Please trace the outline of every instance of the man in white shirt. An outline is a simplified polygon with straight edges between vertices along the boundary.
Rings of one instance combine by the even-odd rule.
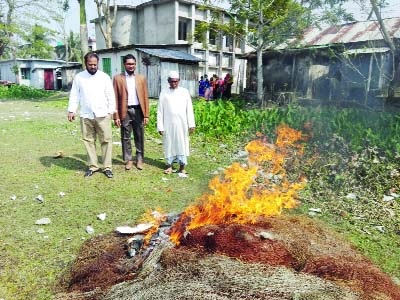
[[[111,78],[105,73],[97,69],[99,59],[96,53],[90,52],[84,56],[86,69],[75,76],[72,87],[69,99],[68,112],[68,119],[70,122],[74,120],[77,112],[78,106],[80,106],[80,119],[83,142],[88,154],[88,164],[89,168],[83,176],[87,177],[91,176],[100,169],[97,158],[96,149],[96,139],[98,138],[101,145],[103,172],[108,178],[113,178],[112,167],[112,130],[111,125],[112,115],[115,111],[115,98]]]
[[[175,71],[171,71],[169,75],[168,80],[170,87],[167,89],[162,91],[159,98],[157,116],[157,130],[163,137],[164,152],[167,163],[166,169],[164,171],[165,174],[172,174],[172,165],[175,161],[179,163],[179,173],[186,173],[185,169],[184,169],[187,164],[187,157],[190,153],[189,146],[189,133],[192,133],[195,129],[195,121],[191,98],[189,91],[185,88],[179,86],[179,74]]]

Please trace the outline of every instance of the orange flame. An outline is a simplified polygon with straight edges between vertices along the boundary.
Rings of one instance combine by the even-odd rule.
[[[140,221],[142,223],[149,223],[153,225],[146,233],[144,240],[146,246],[149,242],[153,234],[157,232],[159,227],[161,223],[167,219],[167,218],[166,214],[162,211],[162,209],[158,207],[154,210],[147,210],[143,215]]]
[[[303,139],[301,131],[294,130],[286,125],[281,125],[276,130],[277,136],[275,144],[267,143],[266,138],[250,142],[245,148],[249,153],[249,166],[242,166],[236,163],[226,169],[223,178],[215,177],[209,182],[209,187],[213,193],[207,193],[198,198],[198,203],[187,208],[183,213],[172,229],[170,239],[178,245],[183,234],[188,230],[210,224],[245,223],[255,223],[259,218],[264,217],[279,215],[284,208],[292,208],[297,206],[297,192],[305,187],[304,181],[292,183],[287,180],[285,169],[285,163],[290,155],[295,156],[303,154],[303,145],[297,143]]]

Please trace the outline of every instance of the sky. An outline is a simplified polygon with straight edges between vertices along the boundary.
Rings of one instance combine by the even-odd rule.
[[[71,30],[75,32],[79,32],[79,5],[77,0],[71,0],[70,3],[70,7],[69,11],[67,15],[67,33]],[[355,0],[357,1],[349,1],[345,6],[348,11],[353,13],[357,21],[358,20],[366,20],[367,16],[370,11],[370,5],[365,8],[361,7],[360,2],[369,3],[369,1]],[[97,9],[95,4],[93,0],[86,0],[86,6],[88,25],[89,37],[95,38],[94,24],[88,22],[97,17]],[[396,17],[400,17],[400,0],[387,0],[388,6],[382,10],[382,16],[385,18]],[[148,0],[118,0],[115,2],[119,5],[138,5]]]

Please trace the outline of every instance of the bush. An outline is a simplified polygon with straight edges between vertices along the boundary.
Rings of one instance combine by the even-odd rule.
[[[0,86],[0,99],[29,99],[46,98],[54,94],[54,91],[48,91],[27,86],[23,85],[13,85],[9,86]]]

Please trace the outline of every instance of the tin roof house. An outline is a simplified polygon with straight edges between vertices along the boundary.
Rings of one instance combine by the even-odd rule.
[[[305,99],[328,103],[329,102],[370,106],[383,106],[387,99],[400,98],[400,91],[399,62],[384,41],[377,21],[364,21],[329,27],[324,29],[312,28],[306,31],[301,39],[281,46],[277,49],[264,51],[263,58],[264,89],[265,99],[285,103],[293,99]],[[398,50],[400,48],[400,18],[384,19],[384,23]],[[253,52],[248,57],[247,92],[255,91],[256,71],[256,58]],[[398,58],[400,53],[396,53]]]
[[[43,59],[31,58],[26,59],[18,58],[17,59],[5,60],[0,60],[0,81],[18,82],[19,84],[41,89],[49,90],[66,89],[71,86],[73,75],[81,69],[81,63],[73,62],[66,63],[64,60]]]

